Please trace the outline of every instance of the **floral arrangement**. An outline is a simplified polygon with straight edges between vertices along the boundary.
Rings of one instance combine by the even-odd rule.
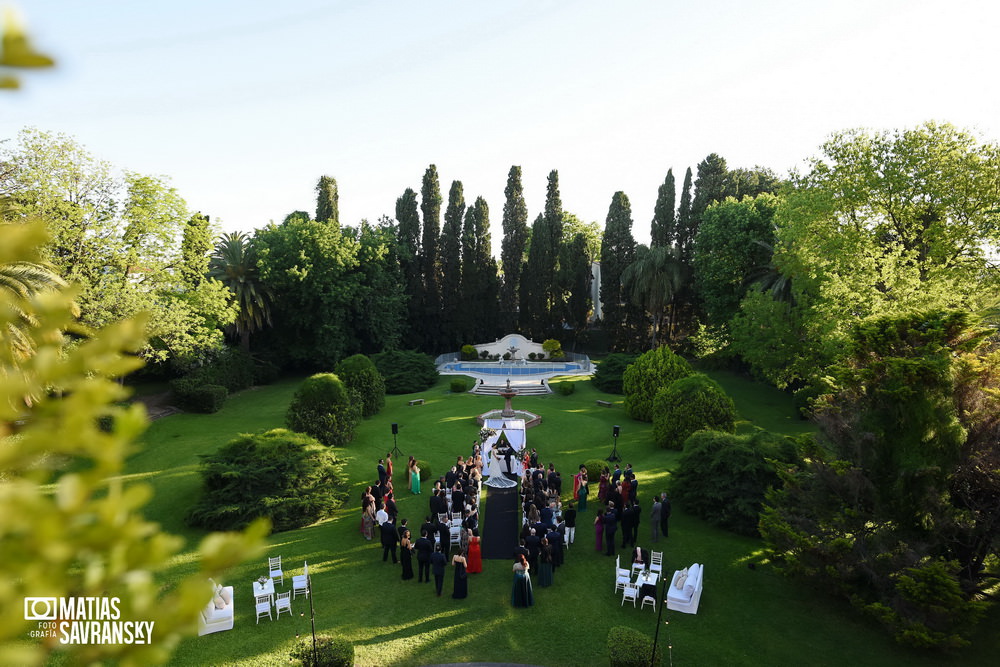
[[[483,427],[480,431],[479,435],[482,442],[484,442],[490,438],[496,435],[497,431],[495,429],[488,427]]]
[[[258,578],[257,582],[262,586],[268,581],[268,577],[264,576],[262,576]]]

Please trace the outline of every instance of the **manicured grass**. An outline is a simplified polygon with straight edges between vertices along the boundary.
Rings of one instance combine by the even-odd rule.
[[[313,576],[317,632],[338,634],[355,642],[358,665],[406,665],[482,661],[574,666],[606,664],[607,629],[620,623],[653,635],[657,617],[650,611],[621,606],[621,597],[613,592],[612,559],[594,551],[593,503],[578,527],[577,540],[550,589],[535,588],[535,607],[517,610],[510,607],[511,562],[484,561],[484,573],[469,576],[469,599],[452,601],[450,570],[441,599],[434,596],[433,585],[400,580],[400,569],[382,562],[378,542],[366,542],[358,531],[360,489],[376,476],[375,464],[393,445],[390,424],[399,423],[398,445],[405,455],[394,464],[400,514],[417,527],[427,512],[427,494],[410,496],[403,471],[408,453],[430,462],[434,475],[443,474],[458,454],[467,454],[478,432],[474,415],[502,406],[502,399],[448,393],[449,378],[442,378],[435,387],[419,394],[387,397],[385,410],[360,425],[356,440],[337,454],[345,461],[352,484],[350,505],[320,524],[271,536],[269,553],[284,558],[287,590],[307,559]],[[760,560],[761,542],[715,529],[675,508],[669,540],[661,541],[667,573],[696,561],[706,564],[705,589],[697,616],[665,611],[660,637],[675,665],[951,665],[992,664],[1000,639],[991,629],[1000,618],[996,611],[983,621],[973,649],[958,654],[922,654],[900,648],[878,628],[841,601],[788,580]],[[165,584],[196,570],[194,552],[202,533],[183,526],[183,515],[196,498],[198,454],[211,453],[235,434],[283,425],[283,414],[297,383],[289,381],[236,394],[216,415],[176,415],[152,424],[143,449],[129,460],[127,473],[152,483],[156,493],[145,514],[188,540],[188,548],[161,576]],[[648,512],[650,494],[662,490],[680,453],[656,449],[651,445],[651,426],[626,419],[619,396],[604,395],[582,380],[573,395],[514,398],[514,406],[541,414],[544,423],[528,432],[528,444],[564,473],[564,489],[572,489],[571,475],[585,458],[605,458],[612,449],[612,425],[620,424],[619,452],[637,471],[644,512]],[[264,556],[233,571],[224,582],[236,586],[236,624],[234,630],[182,641],[172,665],[285,665],[297,635],[309,635],[308,604],[301,596],[293,604],[294,617],[255,623],[250,582],[265,572]],[[712,373],[734,397],[744,420],[787,433],[809,429],[808,423],[795,420],[789,399],[758,384]],[[649,521],[643,516],[639,544],[649,548]],[[611,408],[597,407],[595,399],[614,401]],[[424,405],[406,405],[415,396],[425,398]]]

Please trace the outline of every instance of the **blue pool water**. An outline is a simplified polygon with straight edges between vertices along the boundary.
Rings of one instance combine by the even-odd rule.
[[[566,362],[531,362],[523,365],[507,363],[500,365],[496,362],[453,362],[445,365],[444,369],[448,371],[503,376],[525,376],[542,375],[554,373],[578,372],[582,370],[582,365],[578,363]]]

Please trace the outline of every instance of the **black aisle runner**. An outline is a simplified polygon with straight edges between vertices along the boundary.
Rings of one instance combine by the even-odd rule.
[[[518,531],[517,516],[519,498],[517,486],[503,489],[497,489],[486,486],[487,492],[485,512],[485,519],[482,532],[482,557],[488,559],[512,559],[514,549],[517,544]]]

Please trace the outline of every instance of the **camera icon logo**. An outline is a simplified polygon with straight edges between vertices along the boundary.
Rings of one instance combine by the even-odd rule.
[[[30,621],[37,621],[56,620],[58,611],[58,599],[54,597],[24,597],[24,619]]]

